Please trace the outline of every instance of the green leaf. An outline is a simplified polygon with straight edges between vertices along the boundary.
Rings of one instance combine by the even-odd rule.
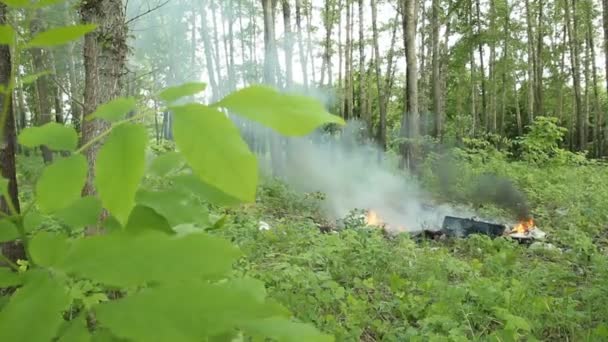
[[[7,194],[8,192],[8,190],[9,180],[5,178],[0,176],[0,194],[3,195]]]
[[[183,237],[170,237],[160,232],[150,231],[143,234],[127,234],[117,233],[101,236],[95,236],[74,241],[61,268],[66,272],[94,280],[110,286],[124,287],[141,285],[153,281],[162,283],[175,282],[196,278],[214,278],[225,274],[230,271],[233,262],[240,256],[240,252],[228,242],[222,239],[205,234],[193,234]]]
[[[79,199],[66,208],[55,212],[54,216],[61,221],[74,229],[77,229],[97,224],[102,211],[101,201],[95,197],[85,197]]]
[[[162,154],[153,159],[149,167],[149,171],[153,176],[160,177],[164,177],[171,173],[180,169],[184,166],[185,162],[184,158],[180,153],[176,152],[168,152],[163,154]]]
[[[0,313],[0,341],[51,341],[56,335],[58,329],[61,325],[63,320],[62,313],[70,303],[70,299],[67,294],[64,286],[46,272],[28,271],[27,282],[12,295],[9,302]],[[35,318],[35,324],[31,320]]]
[[[291,136],[302,136],[310,133],[321,125],[330,123],[345,124],[343,119],[327,112],[321,103],[310,97],[292,94],[282,94],[270,87],[264,86],[251,86],[230,94],[213,106],[225,107],[235,113],[269,127],[284,135]]]
[[[78,135],[74,129],[55,122],[51,122],[42,126],[25,128],[19,135],[18,140],[20,144],[26,147],[32,148],[44,145],[53,150],[75,151],[78,143]]]
[[[162,91],[159,96],[162,100],[168,103],[174,102],[183,97],[192,96],[206,89],[206,83],[187,83],[182,85],[174,87],[170,87]]]
[[[3,242],[13,241],[19,238],[19,234],[17,228],[13,222],[7,219],[4,219],[0,220],[0,243]]]
[[[202,181],[197,176],[190,174],[183,174],[185,175],[180,175],[173,178],[175,186],[178,188],[193,194],[205,201],[214,204],[224,206],[234,206],[242,203],[242,201],[221,191],[221,190]]]
[[[304,341],[317,342],[330,342],[335,341],[333,337],[329,335],[323,334],[311,325],[307,324],[293,322],[288,319],[281,317],[272,317],[259,320],[248,322],[242,325],[242,327],[247,333],[263,337],[270,338],[277,341],[294,342]]]
[[[30,2],[27,0],[1,0],[0,2],[1,2],[9,6],[9,7],[18,8],[30,8],[31,6]]]
[[[77,25],[54,28],[48,30],[40,33],[33,37],[27,44],[28,47],[51,47],[59,45],[63,45],[76,40],[82,37],[88,33],[96,29],[97,25],[91,24],[87,24],[85,25]]]
[[[86,182],[87,176],[88,166],[86,158],[80,154],[76,154],[66,158],[57,160],[52,164],[46,167],[36,185],[36,200],[42,212],[49,213],[66,208],[72,204],[81,197],[82,190]]]
[[[94,113],[87,117],[88,120],[93,120],[91,119],[98,118],[103,119],[109,122],[115,122],[123,119],[126,115],[128,113],[136,108],[137,103],[135,98],[117,98],[107,103],[100,105]]]
[[[30,212],[26,214],[23,220],[23,222],[24,228],[26,233],[30,233],[39,229],[43,224],[45,220],[45,218],[39,213],[35,211],[30,211]]]
[[[11,26],[7,25],[0,25],[0,45],[9,45],[9,46],[14,44],[15,32],[13,28]]]
[[[163,191],[155,191],[141,190],[137,192],[136,198],[136,202],[141,205],[151,208],[166,219],[172,227],[182,224],[189,223],[207,223],[207,218],[202,211],[203,210],[199,204],[195,204],[181,193],[171,189]]]
[[[80,316],[66,323],[64,328],[58,335],[59,337],[58,342],[84,342],[91,341],[91,335],[88,330],[86,321],[85,316],[81,314]]]
[[[33,83],[39,78],[51,74],[51,72],[47,70],[48,71],[44,71],[29,75],[26,75],[22,80],[22,85],[27,85]]]
[[[69,244],[66,236],[62,234],[58,234],[49,232],[40,232],[30,239],[29,248],[30,254],[33,260],[36,264],[41,266],[50,267],[62,262],[69,247]]]
[[[174,112],[174,137],[177,146],[195,172],[203,181],[216,187],[227,194],[246,202],[254,202],[258,177],[257,160],[241,137],[238,130],[224,114],[216,110],[200,104],[190,104],[172,108]]]
[[[175,234],[168,221],[154,210],[148,207],[137,205],[131,212],[129,219],[124,229],[129,232],[137,233],[149,231],[157,231],[167,233],[171,235]]]
[[[66,0],[40,0],[31,7],[36,8],[40,8],[49,7],[65,1]]]
[[[95,169],[95,184],[104,207],[110,211],[122,225],[126,224],[130,211],[134,207],[136,191],[145,171],[145,151],[148,138],[145,127],[133,124],[124,124],[114,128],[107,140],[98,153]]]
[[[18,286],[22,284],[23,283],[23,279],[20,275],[20,274],[13,271],[10,268],[6,267],[0,267],[0,289],[9,287]]]
[[[281,307],[264,303],[253,296],[248,290],[231,286],[231,282],[213,285],[200,282],[189,282],[144,289],[138,293],[120,300],[104,303],[96,308],[97,317],[101,325],[108,327],[117,336],[133,340],[150,341],[198,341],[230,331],[247,322],[286,313]]]

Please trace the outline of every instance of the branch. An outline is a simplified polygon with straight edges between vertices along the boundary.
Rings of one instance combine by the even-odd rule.
[[[84,110],[85,106],[84,104],[77,99],[73,97],[71,93],[66,90],[61,84],[61,83],[57,81],[56,77],[50,77],[55,85],[65,94],[69,97],[70,101],[72,101],[77,104]]]
[[[163,7],[170,2],[170,0],[166,0],[165,2],[159,4],[152,8],[148,8],[148,10],[144,12],[139,14],[132,18],[126,21],[126,23],[127,25],[134,21],[135,21],[144,16],[159,9]]]

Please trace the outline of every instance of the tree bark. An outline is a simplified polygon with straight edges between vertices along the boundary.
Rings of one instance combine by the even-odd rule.
[[[269,85],[276,85],[277,78],[275,72],[276,71],[275,66],[276,62],[274,60],[275,41],[274,20],[272,5],[272,0],[262,0],[264,27],[264,48],[265,52],[264,61],[264,82]]]
[[[53,106],[51,99],[50,88],[50,75],[44,75],[37,78],[35,83],[37,91],[38,117],[36,121],[36,124],[41,126],[52,121],[52,116],[51,109]],[[48,51],[46,51],[41,48],[32,48],[31,50],[33,65],[36,73],[48,71],[48,58]],[[30,23],[30,30],[33,36],[34,35],[45,30],[44,29],[41,19],[42,15],[41,10],[37,10],[36,13]],[[45,146],[41,147],[43,160],[45,164],[50,164],[53,160],[53,152]]]
[[[301,0],[295,0],[295,8],[296,24],[298,44],[298,48],[303,81],[305,89],[308,89],[309,86],[307,64],[307,55],[305,50],[304,45],[302,30],[302,16],[301,12],[302,8],[301,4]]]
[[[478,120],[477,115],[477,90],[475,68],[476,70],[475,53],[475,45],[471,44],[469,52],[470,67],[471,89],[471,101],[472,130],[471,135],[475,136],[477,129]],[[471,0],[470,4],[468,21],[469,25],[469,33],[470,37],[473,37],[473,3]]]
[[[535,115],[540,116],[544,115],[543,85],[543,72],[544,66],[542,53],[543,49],[543,40],[544,36],[543,27],[543,0],[538,0],[538,22],[536,27],[537,33],[537,46],[535,54],[535,62],[534,64],[536,68],[535,75],[535,100],[534,104],[535,106],[534,111]]]
[[[594,98],[593,102],[594,124],[592,133],[592,139],[594,146],[594,155],[598,158],[602,156],[601,149],[602,145],[600,128],[603,127],[603,117],[600,103],[597,76],[597,72],[596,57],[594,35],[595,34],[593,26],[593,17],[590,12],[594,9],[589,8],[589,19],[587,20],[588,44],[590,48],[590,57],[592,65],[592,78],[593,96]]]
[[[363,0],[358,0],[359,20],[359,115],[360,119],[364,121],[367,127],[367,131],[366,133],[371,135],[372,126],[371,117],[368,113],[367,108],[366,74],[365,59],[365,47],[364,24],[364,12],[363,7],[364,3]]]
[[[581,95],[580,66],[578,34],[578,30],[577,26],[578,22],[576,12],[576,0],[573,0],[571,4],[569,0],[564,0],[565,4],[565,19],[567,23],[567,27],[569,39],[569,46],[571,63],[571,72],[573,79],[574,88],[575,108],[577,127],[577,143],[575,146],[581,151],[586,149],[587,137],[587,127],[584,119]]]
[[[534,64],[536,60],[534,50],[534,39],[532,23],[532,15],[530,5],[530,0],[525,0],[526,14],[527,43],[527,70],[528,82],[527,87],[528,93],[528,123],[532,123],[535,115],[534,110],[535,90],[535,79],[534,81],[535,68]]]
[[[402,169],[406,166],[411,170],[415,170],[415,161],[417,153],[417,149],[415,145],[415,141],[418,137],[419,133],[418,91],[418,69],[416,51],[416,28],[417,0],[404,0],[402,3],[403,20],[402,21],[404,36],[404,43],[407,69],[406,74],[406,94],[407,101],[401,124],[401,136],[409,140],[403,144],[401,149],[403,160]]]
[[[12,96],[9,94],[4,94],[0,93],[0,102],[6,110],[1,113],[0,122],[0,160],[0,172],[2,177],[8,180],[8,199],[0,195],[0,211],[5,214],[12,215],[11,206],[18,214],[20,211],[20,205],[18,195],[18,188],[16,176],[16,164],[15,160],[16,142],[15,121],[12,103]],[[9,45],[0,45],[0,84],[8,89],[12,76],[11,53]],[[11,261],[15,262],[19,259],[25,259],[25,252],[22,244],[13,240],[13,242],[0,243],[0,252]],[[7,25],[7,8],[4,3],[0,3],[0,25]]]
[[[603,44],[604,50],[604,57],[605,81],[606,85],[605,86],[608,93],[608,0],[602,0],[602,24],[604,36]],[[605,130],[602,135],[602,141],[600,149],[602,150],[601,156],[605,155],[604,154],[603,149],[604,151],[606,136]],[[606,127],[601,126],[603,131]]]
[[[484,120],[485,127],[487,128],[488,126],[489,117],[487,107],[487,103],[486,82],[484,60],[483,47],[483,43],[480,38],[481,38],[482,29],[481,24],[481,16],[480,1],[482,0],[477,0],[476,3],[477,35],[479,40],[478,47],[478,51],[480,62],[481,91],[481,100],[482,105],[481,110],[481,116]]]
[[[376,83],[378,95],[379,119],[379,127],[377,135],[377,142],[384,151],[386,148],[386,108],[384,86],[382,82],[381,62],[379,46],[379,34],[377,24],[377,7],[376,0],[370,0],[370,3],[372,15],[372,27],[374,52],[375,54],[374,65],[376,73]]]
[[[285,63],[286,83],[286,87],[289,89],[293,86],[293,36],[291,26],[291,10],[290,5],[288,0],[282,0],[283,20],[284,24],[285,44]]]
[[[84,24],[98,24],[97,29],[85,36],[84,47],[85,84],[84,95],[84,117],[94,112],[99,105],[107,102],[119,96],[121,82],[124,71],[128,49],[126,41],[127,37],[127,26],[125,22],[124,6],[121,0],[91,0],[80,4],[80,15]],[[102,132],[109,128],[109,124],[99,120],[83,120],[81,145],[86,145]],[[93,184],[95,160],[101,143],[97,142],[89,146],[85,152],[89,166],[89,170],[87,182],[83,190],[83,195],[92,195],[96,192]]]
[[[432,106],[432,110],[435,117],[434,124],[433,136],[440,139],[442,135],[443,115],[441,108],[441,90],[439,44],[439,17],[440,7],[439,0],[432,0],[432,47],[432,100],[433,98]]]

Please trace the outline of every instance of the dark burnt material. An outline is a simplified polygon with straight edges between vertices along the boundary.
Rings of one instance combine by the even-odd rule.
[[[485,222],[472,219],[447,216],[445,216],[441,231],[447,236],[457,238],[465,238],[472,234],[480,234],[489,236],[493,238],[501,236],[504,234],[506,228],[504,225]]]

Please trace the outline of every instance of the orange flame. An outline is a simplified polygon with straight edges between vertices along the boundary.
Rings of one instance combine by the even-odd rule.
[[[531,218],[529,219],[520,221],[520,222],[513,227],[512,232],[513,233],[517,233],[526,234],[528,233],[535,228],[535,224],[533,219]]]
[[[382,220],[376,212],[372,210],[369,210],[366,215],[365,221],[367,225],[374,226],[381,226],[384,224]]]

